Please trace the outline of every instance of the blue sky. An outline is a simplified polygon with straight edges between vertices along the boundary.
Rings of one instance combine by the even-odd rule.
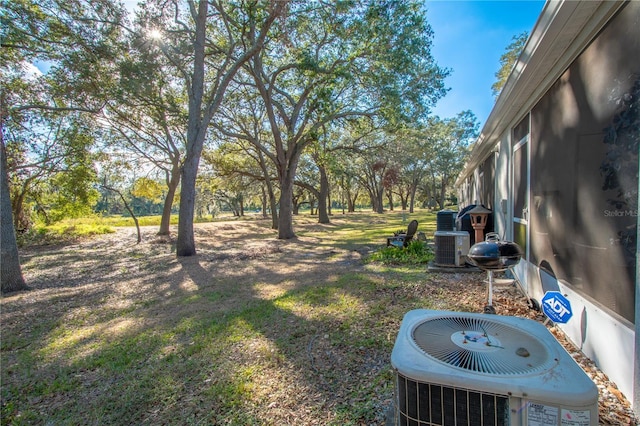
[[[439,66],[451,69],[451,74],[444,82],[451,89],[445,98],[441,99],[433,110],[433,114],[446,118],[451,118],[461,111],[470,110],[476,115],[482,127],[490,113],[495,101],[490,87],[495,81],[495,74],[500,66],[499,60],[514,36],[524,31],[531,32],[544,5],[544,1],[486,1],[426,0],[427,18],[434,32],[432,54]]]

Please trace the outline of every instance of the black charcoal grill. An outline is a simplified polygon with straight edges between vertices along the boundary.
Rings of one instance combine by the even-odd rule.
[[[484,241],[474,244],[468,252],[467,257],[474,265],[483,270],[487,271],[488,279],[488,302],[484,309],[484,313],[495,313],[495,309],[492,304],[492,296],[494,280],[493,277],[493,272],[504,271],[516,266],[522,258],[523,252],[519,245],[514,242],[508,241],[502,241],[496,233],[489,233]],[[519,288],[525,295],[529,299],[520,282],[516,278],[515,282],[518,284]]]
[[[490,271],[504,271],[518,264],[522,256],[522,250],[519,245],[514,242],[509,241],[491,240],[487,240],[474,244],[470,249],[467,256],[479,269]]]

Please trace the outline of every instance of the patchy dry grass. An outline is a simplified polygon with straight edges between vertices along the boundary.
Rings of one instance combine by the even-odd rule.
[[[420,212],[408,218],[403,213],[335,215],[329,225],[316,224],[316,217],[296,217],[297,239],[280,242],[267,221],[232,221],[196,225],[197,257],[176,258],[172,241],[154,236],[155,228],[144,228],[143,243],[135,245],[135,229],[121,227],[116,233],[66,245],[28,248],[22,251],[23,272],[33,290],[1,298],[2,424],[21,425],[137,424],[206,425],[382,425],[393,395],[390,355],[403,314],[417,307],[481,312],[485,300],[483,273],[442,275],[427,273],[425,265],[390,266],[362,261],[372,252],[384,246],[386,237],[415,217],[421,224],[419,229],[432,236],[436,215]],[[499,308],[527,311],[523,302],[497,295],[493,302]]]

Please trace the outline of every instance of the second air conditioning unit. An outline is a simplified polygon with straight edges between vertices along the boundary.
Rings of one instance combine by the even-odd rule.
[[[470,245],[470,238],[468,232],[464,231],[436,231],[434,235],[435,245],[435,256],[434,263],[439,266],[444,266],[463,267],[466,263],[466,255],[468,254]]]
[[[395,425],[430,426],[434,425],[453,426],[587,426],[598,426],[598,393],[596,385],[543,325],[535,321],[525,318],[458,312],[438,311],[419,309],[407,313],[402,322],[390,360],[395,373]]]

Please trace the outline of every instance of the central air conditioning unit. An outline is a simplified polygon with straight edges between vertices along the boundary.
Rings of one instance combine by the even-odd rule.
[[[464,231],[436,231],[434,235],[435,245],[435,255],[434,264],[441,266],[448,266],[461,267],[465,266],[466,260],[466,255],[468,254],[470,246],[470,238],[468,232]]]
[[[433,425],[450,426],[598,426],[598,392],[595,384],[542,324],[526,318],[420,309],[408,312],[403,319],[390,360],[395,373],[395,425],[429,426]]]

